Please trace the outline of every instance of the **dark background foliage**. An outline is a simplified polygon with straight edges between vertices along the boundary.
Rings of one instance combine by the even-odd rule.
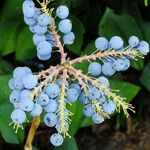
[[[49,6],[55,8],[61,4],[66,4],[70,9],[71,13],[70,17],[73,22],[73,31],[75,32],[76,38],[74,45],[65,48],[66,52],[68,52],[70,58],[74,58],[94,52],[94,40],[99,36],[104,36],[109,39],[115,35],[121,36],[127,45],[128,38],[132,35],[138,36],[142,40],[147,40],[150,44],[150,6],[146,7],[143,0],[69,0],[54,0]],[[60,57],[58,53],[53,53],[52,59],[47,62],[41,62],[36,57],[35,47],[32,42],[32,34],[24,23],[21,8],[22,0],[5,0],[0,2],[0,77],[0,136],[1,134],[0,143],[0,149],[6,149],[10,147],[10,149],[22,149],[29,126],[25,126],[25,130],[19,131],[17,135],[9,125],[10,121],[10,114],[12,110],[12,107],[9,102],[9,95],[11,92],[8,87],[8,82],[14,68],[18,66],[27,66],[31,67],[33,71],[39,71],[51,65],[56,65],[59,61]],[[139,59],[137,61],[133,61],[130,69],[126,72],[117,74],[111,78],[111,87],[120,90],[120,95],[126,97],[129,102],[132,102],[135,107],[136,114],[131,114],[133,119],[127,121],[127,127],[126,124],[126,119],[123,114],[115,115],[103,125],[98,126],[96,129],[101,130],[109,124],[112,132],[122,131],[123,134],[131,128],[137,129],[145,121],[144,117],[150,115],[149,111],[150,83],[150,56],[148,55],[145,60]],[[69,150],[86,149],[86,145],[88,149],[104,149],[104,145],[98,145],[96,141],[89,145],[86,143],[90,143],[85,139],[89,136],[89,142],[99,138],[92,139],[93,129],[91,120],[84,118],[82,114],[82,106],[76,103],[68,109],[75,113],[72,119],[72,124],[70,128],[70,134],[76,138],[67,139],[64,144],[60,149]],[[34,145],[45,149],[50,149],[50,144],[47,139],[54,130],[46,128],[43,123],[40,127],[35,139]],[[87,70],[88,62],[76,64],[76,67],[83,70],[86,74]],[[107,145],[111,145],[111,142],[105,143],[109,139],[105,139],[105,142],[101,140],[99,142],[103,142]],[[106,131],[104,137],[110,135]],[[133,124],[128,123],[132,120]],[[12,144],[20,144],[19,146]],[[78,145],[77,144],[75,139],[77,139]]]

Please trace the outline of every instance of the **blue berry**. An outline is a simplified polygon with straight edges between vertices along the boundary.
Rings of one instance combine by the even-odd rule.
[[[45,14],[42,14],[38,16],[38,24],[41,26],[47,26],[50,22],[50,17],[49,16]]]
[[[71,32],[72,28],[72,23],[69,19],[65,19],[61,21],[60,20],[59,26],[59,30],[63,33],[67,34],[67,33]]]
[[[49,42],[45,41],[43,41],[39,43],[37,47],[38,54],[43,55],[41,56],[50,55],[52,50],[52,46]]]
[[[47,95],[43,93],[39,94],[38,98],[38,102],[41,106],[45,106],[48,105],[49,101],[49,99],[48,95]]]
[[[49,127],[53,127],[57,124],[58,120],[57,114],[56,116],[54,113],[48,113],[44,115],[44,123]]]
[[[102,66],[102,73],[107,76],[111,76],[116,73],[115,72],[115,71],[113,67],[111,62],[107,62],[103,64],[105,65]]]
[[[40,42],[45,41],[46,41],[46,37],[47,36],[43,35],[34,34],[33,39],[33,43],[37,46]]]
[[[62,132],[61,129],[61,125],[60,120],[55,127],[57,131],[57,132],[61,133]],[[66,121],[65,123],[65,129],[68,130],[69,130],[69,125]],[[69,116],[64,116],[67,118]]]
[[[94,113],[92,116],[92,121],[96,124],[100,124],[100,123],[104,122],[104,118],[99,114],[98,113]]]
[[[23,90],[24,87],[22,78],[16,78],[14,81],[14,85],[15,89],[19,90]]]
[[[88,104],[84,106],[83,110],[83,114],[87,117],[91,117],[95,112],[94,106],[93,108],[91,105],[92,104]]]
[[[36,19],[32,18],[30,18],[24,17],[24,20],[27,25],[32,26],[36,24]]]
[[[49,113],[53,113],[57,111],[58,105],[56,101],[52,99],[50,99],[48,104],[45,106],[44,105],[44,110]]]
[[[34,106],[31,112],[30,111],[31,116],[35,117],[36,116],[40,116],[42,113],[42,109],[41,105],[37,104],[34,104]]]
[[[101,94],[99,90],[95,87],[91,87],[90,89],[90,93],[89,91],[88,96],[89,100],[95,100],[100,98]]]
[[[124,43],[122,39],[122,38],[119,37],[119,36],[116,36],[112,37],[110,41],[110,45],[112,49],[118,50],[122,48]]]
[[[38,24],[34,26],[34,29],[33,29],[36,34],[43,35],[47,32],[47,26],[41,26]]]
[[[19,106],[20,104],[20,109],[22,109],[24,111],[29,112],[33,110],[34,106],[34,102],[30,99],[26,99],[28,98],[25,99],[20,101]]]
[[[20,100],[20,91],[19,90],[15,90],[10,94],[9,98],[11,103],[18,103]]]
[[[50,141],[53,145],[57,147],[58,146],[62,145],[62,144],[64,140],[62,136],[63,135],[61,135],[57,133],[53,134],[50,138]]]
[[[144,55],[147,55],[149,52],[149,44],[147,42],[143,41],[141,41],[139,45],[139,52]]]
[[[28,67],[23,67],[26,71],[27,74],[32,74],[32,72],[30,68]]]
[[[69,89],[75,89],[79,94],[81,92],[81,88],[80,85],[75,83],[76,84],[71,83],[73,84],[70,84]]]
[[[25,112],[19,109],[15,109],[11,114],[11,118],[13,122],[17,124],[21,124],[25,122],[26,118],[26,116]]]
[[[68,101],[72,103],[76,101],[78,98],[79,94],[76,89],[68,89],[66,93],[67,96],[66,97]]]
[[[89,65],[88,69],[89,73],[93,76],[99,76],[101,73],[101,65],[97,62],[93,62]]]
[[[72,45],[75,39],[75,36],[73,32],[70,32],[68,33],[63,36],[63,40],[66,45]]]
[[[97,49],[102,51],[107,49],[109,45],[109,43],[107,39],[103,37],[98,37],[100,38],[97,38],[95,42],[95,46]]]
[[[103,97],[100,97],[98,100],[99,104],[101,104],[101,105],[105,103],[106,102],[108,101]]]
[[[22,10],[23,8],[23,13],[25,17],[30,18],[34,16],[35,10],[35,5],[33,1],[25,0],[23,3]]]
[[[115,103],[114,102],[109,100],[110,101],[105,102],[103,105],[103,109],[107,114],[111,114],[115,111],[116,107]]]
[[[25,88],[27,89],[31,89],[35,87],[38,83],[38,80],[36,76],[31,74],[27,74],[23,79],[23,83]]]
[[[79,98],[78,98],[80,103],[84,104],[88,104],[89,102],[88,98],[87,97],[86,95],[85,97],[85,93],[86,92],[82,91],[79,96]]]
[[[123,71],[125,67],[125,63],[123,59],[119,59],[115,61],[114,60],[113,67],[116,71]]]
[[[100,85],[104,85],[108,87],[109,87],[110,84],[108,79],[106,77],[102,76],[98,78],[98,82]]]
[[[14,82],[15,79],[13,77],[11,80],[10,78],[8,85],[9,83],[9,87],[12,91],[13,90],[15,89]]]
[[[31,91],[29,90],[24,89],[26,90],[21,91],[20,95],[20,99],[23,100],[27,98],[28,100],[30,97]]]
[[[128,42],[131,47],[135,47],[138,46],[139,42],[139,38],[135,36],[132,36],[130,37]]]
[[[56,98],[58,95],[60,91],[60,89],[58,85],[53,83],[49,83],[47,87],[46,86],[46,91],[45,89],[47,96],[48,94],[50,98]]]
[[[124,67],[123,71],[126,71],[130,66],[130,61],[128,59],[124,58],[125,67]]]
[[[13,77],[16,78],[24,77],[27,73],[26,69],[23,67],[18,67],[14,69],[13,73]]]
[[[63,19],[67,18],[69,14],[69,10],[67,6],[62,5],[58,7],[56,11],[57,16],[61,19]]]
[[[42,61],[46,61],[50,59],[51,58],[51,54],[47,55],[42,55],[38,53],[37,54],[38,58]]]

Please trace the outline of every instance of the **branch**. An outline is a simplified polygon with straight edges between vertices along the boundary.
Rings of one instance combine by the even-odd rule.
[[[29,133],[27,138],[26,143],[24,147],[25,150],[32,150],[32,145],[34,137],[38,127],[40,124],[40,116],[36,117],[34,117],[32,123]]]
[[[62,82],[60,94],[59,102],[60,104],[58,109],[58,113],[60,120],[59,119],[60,123],[60,131],[64,136],[64,137],[68,136],[70,137],[69,133],[68,132],[68,128],[66,126],[67,123],[69,123],[69,118],[66,118],[66,109],[68,113],[68,115],[72,115],[70,114],[72,113],[67,110],[65,105],[66,101],[65,96],[66,98],[66,91],[67,87],[66,83],[68,76],[67,71],[65,68],[63,71],[62,78]]]
[[[98,52],[98,53],[87,56],[80,57],[75,59],[71,61],[70,60],[70,64],[74,64],[80,62],[88,60],[93,60],[105,58],[109,56],[110,57],[115,57],[126,56],[130,56],[128,57],[133,56],[141,57],[143,58],[142,56],[137,49],[132,50],[126,49],[128,50],[122,50],[118,51],[114,50],[109,50],[102,52]]]
[[[57,33],[55,29],[55,27],[53,24],[50,28],[52,33],[53,33],[53,34],[55,38],[55,40],[59,49],[59,51],[61,55],[61,64],[65,63],[67,55],[64,51],[64,48],[60,40],[60,37]]]
[[[79,80],[83,80],[87,82],[87,83],[91,83],[94,86],[99,89],[103,96],[107,97],[108,100],[111,100],[112,99],[115,103],[117,107],[116,110],[120,113],[121,108],[123,109],[124,113],[128,118],[129,115],[127,109],[133,111],[134,113],[134,107],[132,107],[132,105],[124,101],[126,99],[124,98],[119,96],[106,86],[104,85],[99,84],[97,80],[90,78],[92,77],[88,77],[88,76],[83,74],[81,70],[76,70],[76,69],[72,67],[71,69],[75,74],[76,72],[76,79]]]

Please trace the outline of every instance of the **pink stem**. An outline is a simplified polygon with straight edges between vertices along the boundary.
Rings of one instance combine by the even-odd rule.
[[[139,53],[135,50],[131,51],[131,50],[118,51],[114,50],[107,50],[109,51],[102,52],[98,52],[98,53],[87,56],[80,57],[75,59],[71,61],[70,60],[70,64],[74,64],[80,62],[88,60],[94,60],[103,58],[109,56],[113,56],[117,57],[122,56],[128,56],[132,55],[139,56]]]
[[[63,64],[66,60],[67,55],[64,51],[64,48],[60,40],[60,38],[57,33],[54,26],[53,27],[52,25],[51,30],[55,38],[57,45],[59,49],[60,55],[61,53],[61,64]]]

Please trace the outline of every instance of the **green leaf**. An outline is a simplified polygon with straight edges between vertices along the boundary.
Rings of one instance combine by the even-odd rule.
[[[34,45],[32,40],[33,34],[29,31],[28,27],[25,27],[20,33],[17,41],[16,52],[16,59],[19,60],[26,60],[33,59],[36,55],[36,49]]]
[[[85,31],[84,27],[82,23],[79,19],[74,16],[71,16],[71,18],[73,26],[73,31],[75,34],[75,39],[74,43],[70,46],[66,46],[68,47],[70,51],[79,56],[81,52],[81,47],[82,49],[84,35]]]
[[[140,80],[144,87],[150,92],[150,64],[147,64],[144,69],[142,74],[140,78]]]
[[[144,39],[143,30],[142,32],[141,27],[132,16],[126,13],[123,13],[120,15],[115,14],[114,11],[108,8],[107,8],[105,13],[100,23],[99,28],[99,35],[104,36],[109,39],[113,36],[117,35],[123,38],[126,44],[127,44],[128,40],[129,37],[133,35],[134,35],[140,38],[140,39]],[[139,59],[140,60],[131,63],[132,67],[139,70],[142,69],[143,65],[143,60]]]
[[[140,58],[139,57],[137,61],[135,60],[131,60],[131,65],[134,69],[138,70],[142,70],[144,66],[144,59]]]
[[[10,76],[8,75],[4,75],[6,76],[0,76],[0,82],[1,86],[0,91],[0,104],[4,103],[5,102],[9,101],[9,96],[11,92],[11,91],[8,86],[8,82],[10,78]]]
[[[84,128],[90,126],[94,124],[91,118],[89,118],[85,117],[82,122],[80,126],[82,128]]]
[[[63,144],[62,146],[55,148],[55,150],[78,150],[78,147],[76,141],[74,137],[68,139],[66,139]]]
[[[11,74],[12,72],[12,65],[9,63],[1,59],[0,60],[0,75],[2,75]]]
[[[78,101],[76,102],[70,106],[69,107],[68,109],[73,113],[73,116],[69,118],[72,120],[69,130],[69,134],[72,136],[74,136],[79,128],[80,127],[80,123],[83,116],[82,117],[83,113],[82,114],[83,110],[83,107]]]
[[[86,47],[84,51],[85,54],[88,55],[89,55],[96,51],[95,45],[95,41],[93,41],[89,43]]]
[[[123,97],[127,98],[127,100],[125,101],[130,102],[132,99],[133,101],[133,98],[137,95],[141,88],[141,87],[138,86],[127,82],[114,80],[111,80],[110,82],[110,86],[112,89],[119,90],[118,95],[122,96]]]
[[[15,51],[16,41],[17,40],[18,28],[19,24],[14,22],[10,22],[8,23],[0,24],[0,34],[1,32],[0,41],[0,56],[4,56],[11,53]]]
[[[15,144],[19,144],[23,142],[24,138],[24,130],[22,130],[20,129],[16,135],[14,129],[13,131],[13,126],[9,126],[10,122],[11,122],[10,115],[12,111],[12,107],[10,106],[12,106],[9,102],[1,105],[0,106],[0,117],[1,115],[0,124],[0,131],[2,135],[2,136],[6,142]]]

